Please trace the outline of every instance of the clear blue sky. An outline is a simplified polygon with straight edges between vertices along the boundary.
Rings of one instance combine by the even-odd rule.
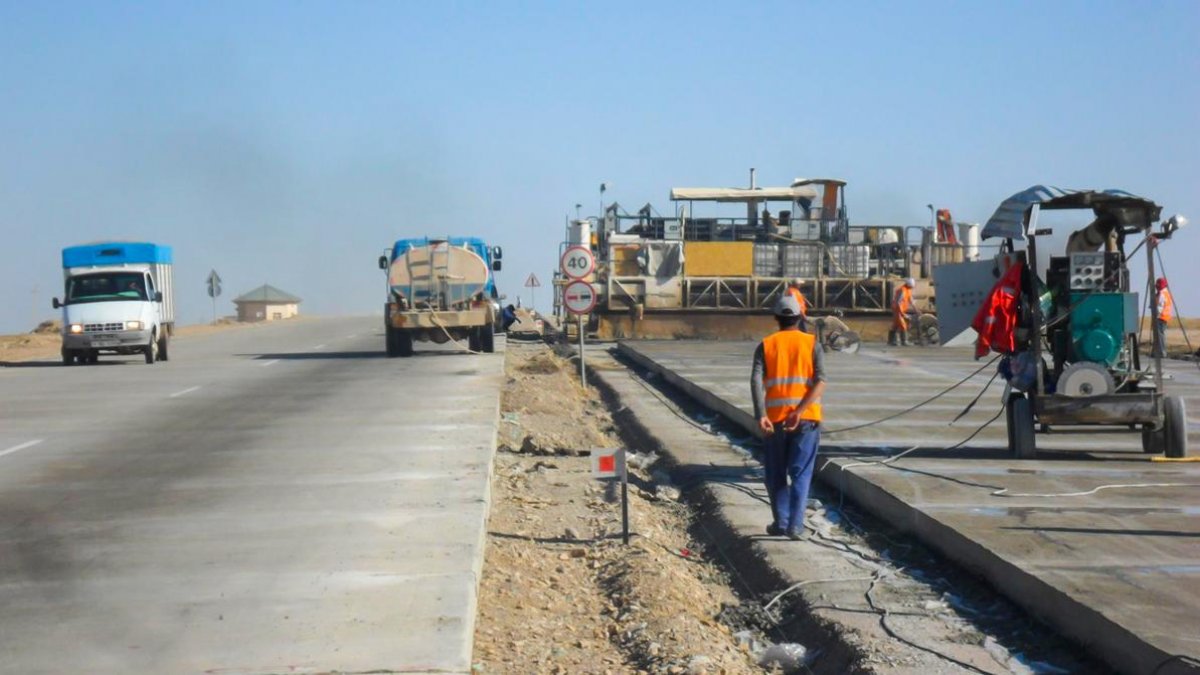
[[[846,178],[852,222],[926,225],[928,202],[950,208],[959,220],[984,221],[1001,199],[1032,184],[1125,188],[1192,217],[1194,225],[1165,251],[1178,301],[1187,315],[1200,316],[1200,110],[1200,2],[910,3],[526,3],[372,2],[33,3],[5,0],[0,5],[0,217],[7,247],[0,332],[27,330],[34,319],[50,318],[49,298],[60,291],[59,248],[102,238],[143,238],[175,245],[182,320],[191,324],[209,316],[202,281],[213,267],[226,279],[227,299],[266,281],[304,297],[306,311],[323,314],[376,312],[384,300],[376,255],[397,236],[437,233],[479,234],[506,248],[501,290],[514,295],[529,272],[549,278],[565,216],[578,201],[594,213],[601,180],[613,184],[607,196],[632,210],[649,201],[668,212],[670,187],[741,185],[754,165],[761,184],[783,184],[798,175]]]

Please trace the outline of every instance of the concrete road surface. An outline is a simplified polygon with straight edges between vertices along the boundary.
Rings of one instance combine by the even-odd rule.
[[[502,355],[454,354],[449,347],[423,346],[412,359],[385,359],[379,319],[305,320],[176,340],[168,362],[148,366],[138,358],[110,358],[93,367],[35,363],[0,371],[0,673],[255,673],[341,671],[468,672],[502,372]]]
[[[1200,464],[1152,463],[1142,452],[1139,434],[1039,434],[1037,460],[1010,459],[1003,416],[970,440],[965,440],[1000,411],[1002,386],[994,383],[971,412],[953,426],[948,425],[987,384],[995,367],[985,368],[965,384],[927,406],[882,424],[853,428],[890,416],[965,379],[985,363],[972,361],[969,349],[913,348],[865,348],[856,355],[832,353],[826,361],[830,381],[824,399],[823,455],[818,461],[820,477],[884,519],[912,533],[968,569],[989,579],[999,590],[1121,672],[1165,674],[1200,671],[1182,657],[1200,659]],[[628,342],[620,344],[622,353],[663,376],[695,398],[751,431],[755,430],[748,375],[755,342]],[[1200,453],[1200,372],[1193,363],[1170,362],[1168,391],[1185,398],[1192,454]],[[921,450],[885,465],[876,452],[898,453],[917,445]],[[940,450],[967,441],[960,451]]]

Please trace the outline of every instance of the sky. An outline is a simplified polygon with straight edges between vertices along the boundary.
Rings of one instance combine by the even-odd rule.
[[[207,322],[213,312],[203,282],[213,268],[226,282],[217,311],[233,314],[232,297],[267,282],[301,297],[305,313],[333,315],[379,313],[386,298],[376,258],[397,237],[444,234],[480,236],[505,249],[499,289],[513,300],[531,272],[548,285],[567,215],[598,213],[602,181],[610,186],[603,197],[633,211],[648,202],[668,214],[671,186],[743,186],[755,166],[759,185],[785,185],[798,175],[843,177],[852,224],[927,225],[929,203],[952,210],[957,220],[984,222],[1003,198],[1037,183],[1073,188],[1123,188],[1193,220],[1162,252],[1183,314],[1200,315],[1200,58],[1200,2],[911,3],[503,2],[0,2],[0,227],[7,245],[0,333],[23,331],[56,314],[49,301],[61,292],[60,248],[109,238],[149,240],[173,245],[180,323]],[[536,304],[547,307],[550,289],[541,287]]]

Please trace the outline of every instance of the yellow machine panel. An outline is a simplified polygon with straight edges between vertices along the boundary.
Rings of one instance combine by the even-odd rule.
[[[689,241],[684,244],[684,276],[699,277],[749,277],[753,275],[753,242],[711,242]]]

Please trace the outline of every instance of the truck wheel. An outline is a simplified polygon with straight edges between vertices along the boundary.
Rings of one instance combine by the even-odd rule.
[[[468,349],[473,352],[482,352],[482,328],[477,327],[468,330]]]
[[[494,353],[495,349],[495,335],[490,326],[485,326],[480,329],[481,337],[481,350],[486,353]]]
[[[80,356],[78,358],[81,363],[92,364],[98,363],[99,357],[99,350],[91,350]]]
[[[398,356],[403,357],[411,357],[413,354],[413,337],[411,333],[407,331],[396,331],[395,335],[396,351]]]
[[[64,347],[61,351],[62,362],[64,366],[68,366],[76,364],[76,356],[74,352],[65,348]]]
[[[169,341],[169,337],[164,331],[164,333],[158,342],[158,355],[157,359],[160,361],[169,361],[168,343]]]
[[[398,356],[398,352],[396,336],[396,331],[389,325],[385,325],[385,349],[387,357],[392,358]]]
[[[152,333],[149,343],[143,348],[144,352],[145,362],[147,364],[154,364],[156,360],[158,351],[158,343],[156,335]]]
[[[1015,459],[1036,459],[1036,444],[1034,419],[1031,400],[1026,396],[1019,394],[1015,394],[1010,397],[1008,405],[1009,411],[1008,419],[1010,450]]]
[[[1188,456],[1187,422],[1185,405],[1182,397],[1174,396],[1167,396],[1164,400],[1163,451],[1167,458],[1183,458]]]

